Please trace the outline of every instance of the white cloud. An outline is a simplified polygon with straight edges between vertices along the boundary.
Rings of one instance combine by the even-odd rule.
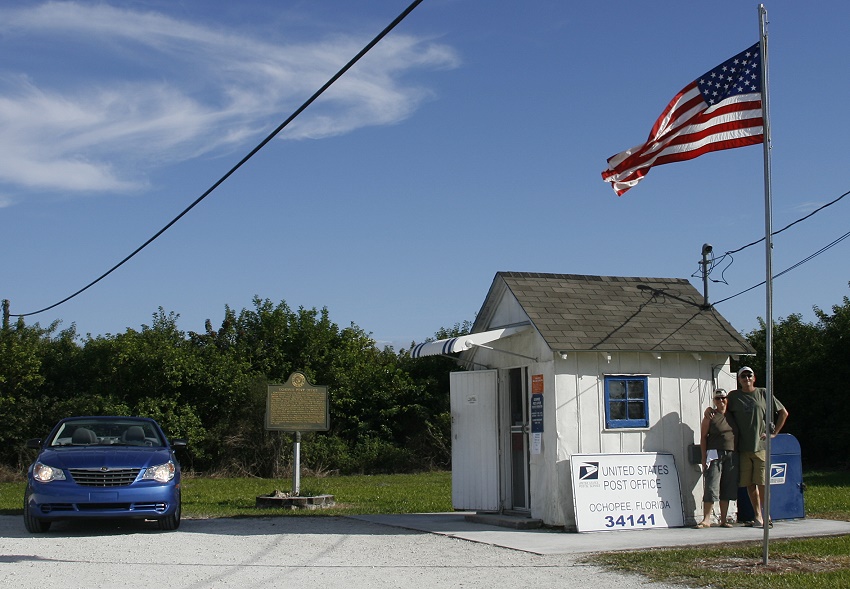
[[[158,162],[186,160],[224,147],[237,148],[266,135],[353,57],[371,37],[326,39],[311,43],[289,44],[260,41],[247,34],[209,28],[158,13],[134,11],[98,3],[50,2],[35,7],[13,10],[0,8],[0,48],[11,48],[16,41],[37,50],[37,60],[5,60],[0,70],[0,150],[9,156],[0,159],[0,185],[6,185],[6,192],[44,189],[80,192],[129,191],[145,186],[134,174]],[[287,138],[321,138],[350,132],[364,126],[393,124],[410,116],[420,103],[432,96],[429,90],[402,79],[416,69],[456,68],[459,59],[450,47],[408,35],[391,33],[283,132]],[[33,66],[37,63],[50,64],[53,70]]]

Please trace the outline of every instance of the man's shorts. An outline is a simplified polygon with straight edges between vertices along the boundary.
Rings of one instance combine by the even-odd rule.
[[[739,452],[739,471],[740,475],[739,484],[742,488],[752,485],[765,485],[765,464],[766,452],[763,450],[758,452]]]

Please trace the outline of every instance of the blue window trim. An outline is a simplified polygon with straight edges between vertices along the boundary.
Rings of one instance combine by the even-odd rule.
[[[606,428],[612,429],[617,428],[644,428],[648,427],[648,380],[647,376],[633,376],[620,375],[616,376],[604,376],[605,413]],[[623,381],[627,382],[634,381],[642,381],[644,394],[642,399],[638,399],[614,400],[613,403],[620,403],[643,402],[643,417],[639,419],[614,419],[610,417],[611,413],[610,409],[612,402],[609,395],[609,384],[612,382],[621,382]],[[627,409],[624,415],[630,415]]]

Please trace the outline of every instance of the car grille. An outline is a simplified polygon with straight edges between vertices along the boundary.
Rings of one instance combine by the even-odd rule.
[[[49,513],[57,511],[74,511],[74,505],[69,503],[56,503],[52,504],[44,504],[39,507],[43,513]]]
[[[163,512],[167,509],[168,505],[165,503],[137,503],[133,505],[133,509],[137,510],[152,511]]]
[[[79,511],[96,511],[100,512],[111,511],[126,511],[130,510],[131,506],[129,503],[81,503],[76,505]]]
[[[132,484],[136,479],[141,469],[135,468],[131,469],[112,469],[104,471],[100,469],[68,469],[71,475],[76,483],[81,486],[106,487],[126,486]]]
[[[53,503],[49,503],[40,505],[41,512],[45,514],[61,512],[83,512],[92,511],[105,512],[109,511],[124,512],[136,511],[164,513],[168,507],[168,503],[83,503],[75,504]]]

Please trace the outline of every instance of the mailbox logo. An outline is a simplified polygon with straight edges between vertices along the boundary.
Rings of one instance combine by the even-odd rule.
[[[598,462],[587,462],[579,465],[579,480],[598,480],[599,469]]]
[[[779,463],[773,464],[772,462],[770,472],[770,485],[778,485],[785,484],[787,468],[787,463]]]

